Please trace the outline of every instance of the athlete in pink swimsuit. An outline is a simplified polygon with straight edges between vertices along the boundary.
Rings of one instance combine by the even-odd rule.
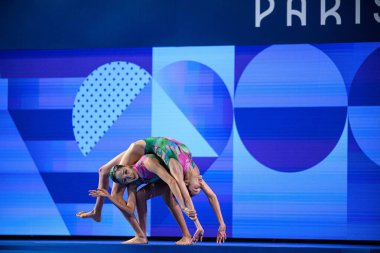
[[[128,241],[128,243],[147,243],[145,232],[141,228],[134,216],[134,210],[136,206],[136,201],[138,202],[137,209],[141,204],[146,210],[146,200],[155,196],[161,195],[163,186],[159,187],[153,184],[149,184],[143,191],[136,192],[138,179],[147,182],[153,178],[152,173],[156,175],[166,183],[177,200],[181,208],[196,224],[197,230],[193,237],[193,243],[202,240],[204,231],[197,218],[194,206],[190,197],[198,194],[200,190],[204,191],[216,215],[219,222],[219,228],[217,238],[217,242],[223,242],[226,238],[226,229],[221,212],[219,203],[215,194],[202,178],[199,173],[199,170],[193,161],[189,149],[183,144],[171,138],[159,137],[152,137],[134,142],[127,150],[113,159],[99,170],[99,185],[97,190],[90,191],[91,196],[97,197],[95,208],[89,212],[81,212],[77,213],[77,217],[88,218],[92,218],[96,221],[100,221],[101,215],[101,211],[104,201],[103,197],[107,197],[121,210],[136,232],[136,237]],[[108,183],[108,175],[118,184],[113,184],[111,196],[107,191]],[[124,202],[123,195],[126,185],[128,192],[128,201]],[[154,154],[160,158],[152,157],[146,154]],[[140,217],[145,215],[139,215],[140,223],[142,224]],[[135,164],[137,161],[137,165],[124,165],[127,164]],[[188,243],[187,237],[185,242]]]
[[[185,145],[180,143],[184,147],[176,148],[171,148],[171,151],[167,152],[163,152],[164,158],[170,156],[178,160],[183,171],[184,179],[188,186],[189,177],[195,179],[194,181],[198,181],[198,187],[196,182],[191,184],[193,187],[197,187],[196,189],[189,188],[190,195],[194,196],[198,194],[200,190],[203,190],[208,198],[220,224],[217,237],[217,242],[224,242],[226,238],[225,227],[219,204],[218,199],[209,186],[207,185],[199,174],[199,170],[193,161],[191,153],[186,147]],[[131,183],[133,183],[139,186],[143,183],[147,183],[156,182],[159,177],[152,172],[149,164],[146,160],[154,160],[166,169],[169,170],[163,161],[155,155],[147,154],[142,157],[138,162],[130,167],[132,169],[141,177]],[[165,187],[165,185],[161,186],[150,184],[141,189],[137,194],[137,207],[139,222],[140,226],[145,233],[146,231],[146,217],[147,209],[146,205],[147,200],[155,196],[160,195],[160,187]],[[114,182],[125,183],[128,172],[124,173],[120,173],[120,172],[116,165],[110,172],[110,177]],[[193,238],[193,242],[201,241],[203,236],[203,231],[202,227],[196,224],[197,230]],[[184,223],[182,225],[176,214],[172,212],[182,230],[183,234],[186,234],[187,228]],[[199,176],[188,176],[195,173]],[[170,142],[173,141],[177,143],[174,139],[170,139]],[[119,167],[123,168],[124,166]]]

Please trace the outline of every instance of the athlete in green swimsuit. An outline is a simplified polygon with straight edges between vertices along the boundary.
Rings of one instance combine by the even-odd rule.
[[[100,168],[99,173],[99,182],[98,189],[107,189],[109,185],[109,174],[113,166],[118,165],[134,165],[144,154],[154,154],[161,158],[171,173],[167,175],[159,171],[162,175],[155,173],[169,185],[182,209],[188,217],[194,220],[197,230],[193,237],[194,243],[202,239],[204,231],[197,218],[194,206],[189,193],[196,195],[201,189],[206,194],[219,222],[219,228],[217,238],[217,242],[224,242],[226,235],[226,229],[221,212],[218,200],[215,194],[202,178],[199,173],[199,170],[193,161],[189,149],[183,144],[171,138],[159,137],[151,137],[132,143],[128,149]],[[105,199],[98,195],[95,207],[91,212],[80,212],[76,215],[83,218],[92,218],[97,221],[100,221],[102,207]],[[112,191],[111,195],[116,196],[120,202],[124,202],[123,198],[123,194],[125,190],[125,185],[115,183],[112,187]],[[128,187],[128,204],[131,197],[135,203],[136,193],[136,189]],[[138,236],[144,236],[136,220],[131,220],[131,225],[135,224]],[[135,204],[132,209],[127,211],[132,216]],[[142,240],[137,240],[131,243],[138,243]],[[144,197],[148,199],[149,195]],[[174,187],[173,183],[178,186]],[[180,191],[178,195],[178,187]]]

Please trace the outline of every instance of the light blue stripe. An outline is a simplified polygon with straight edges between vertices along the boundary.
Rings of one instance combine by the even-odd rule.
[[[380,166],[380,106],[350,106],[348,111],[350,124],[354,137],[356,141],[359,145],[364,153],[373,161]]]

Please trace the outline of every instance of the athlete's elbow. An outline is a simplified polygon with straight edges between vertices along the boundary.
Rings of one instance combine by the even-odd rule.
[[[213,194],[208,195],[208,199],[210,202],[214,202],[217,201],[217,197],[215,193],[211,193]]]
[[[104,166],[101,166],[103,167],[100,167],[99,171],[98,171],[100,176],[106,176],[107,175],[108,177],[107,173],[108,175],[107,170],[108,169]]]

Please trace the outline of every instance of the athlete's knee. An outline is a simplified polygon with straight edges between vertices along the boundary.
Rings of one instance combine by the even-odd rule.
[[[144,146],[143,144],[144,142],[140,140],[141,141],[137,141],[130,144],[127,150],[127,151],[135,154],[139,154],[144,153]]]
[[[167,206],[174,206],[176,203],[174,199],[174,197],[169,188],[167,191],[166,189],[162,195],[162,197],[164,201]]]
[[[166,189],[163,195],[166,199],[170,201],[174,201],[175,200],[174,196],[170,190],[171,189],[167,189],[167,191]]]
[[[135,143],[131,143],[125,151],[126,152],[131,152],[135,149],[136,145]]]

